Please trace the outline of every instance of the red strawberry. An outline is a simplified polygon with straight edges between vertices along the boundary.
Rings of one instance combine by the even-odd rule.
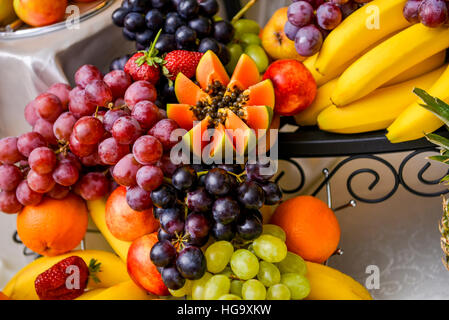
[[[148,51],[140,51],[132,56],[128,61],[124,67],[124,71],[130,75],[134,81],[144,80],[156,85],[160,78],[160,64],[163,64],[163,59],[157,56],[159,51],[154,47],[160,35],[161,31],[160,30]]]
[[[99,271],[101,265],[92,259],[88,267],[82,258],[75,256],[71,256],[61,261],[54,265],[49,269],[37,276],[35,283],[35,289],[37,294],[41,300],[72,300],[82,295],[87,285],[89,274],[95,282],[99,282],[98,278],[96,278],[95,273]]]
[[[165,58],[165,62],[164,66],[168,71],[164,70],[164,72],[170,80],[174,80],[180,71],[189,78],[192,78],[195,74],[196,69],[200,60],[203,55],[203,53],[187,51],[183,50],[175,50],[167,54]]]

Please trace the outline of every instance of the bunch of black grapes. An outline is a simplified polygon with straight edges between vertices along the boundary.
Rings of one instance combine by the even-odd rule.
[[[166,53],[178,49],[203,52],[211,50],[217,54],[224,65],[228,64],[230,57],[230,52],[226,46],[233,38],[235,31],[231,23],[225,20],[219,20],[214,17],[219,12],[219,5],[217,0],[124,0],[120,8],[116,9],[112,15],[113,22],[118,26],[123,28],[123,34],[126,39],[136,42],[136,50],[144,50],[148,48],[159,30],[164,29],[156,44],[160,54]]]
[[[260,236],[262,232],[262,215],[260,210],[263,205],[276,205],[282,200],[282,192],[276,183],[269,181],[272,175],[262,175],[259,170],[264,166],[260,164],[247,164],[245,173],[240,165],[218,165],[211,169],[198,166],[185,165],[177,169],[173,174],[171,184],[165,184],[151,193],[155,216],[160,222],[161,227],[158,234],[159,242],[153,246],[150,257],[152,261],[158,268],[167,287],[173,290],[179,289],[184,286],[186,279],[193,280],[201,278],[206,270],[206,260],[201,249],[209,240],[210,235],[216,240],[232,241],[243,244]]]

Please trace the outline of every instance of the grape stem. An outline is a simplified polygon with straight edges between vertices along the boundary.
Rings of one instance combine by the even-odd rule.
[[[258,0],[250,0],[236,15],[232,18],[231,22],[234,23],[240,19]]]

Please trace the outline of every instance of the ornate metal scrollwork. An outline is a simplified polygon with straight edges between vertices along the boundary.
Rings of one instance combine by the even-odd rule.
[[[398,170],[389,162],[385,159],[375,155],[358,155],[349,157],[341,161],[332,169],[327,177],[321,183],[312,194],[315,196],[319,193],[341,168],[350,162],[357,160],[364,159],[373,160],[378,162],[384,166],[392,173],[394,180],[391,190],[386,194],[381,197],[375,198],[368,198],[353,187],[353,179],[362,174],[368,174],[372,175],[374,179],[368,187],[368,191],[372,191],[380,182],[381,178],[379,171],[373,168],[361,168],[351,172],[346,180],[346,187],[350,195],[356,200],[367,203],[380,203],[392,197],[401,185],[410,192],[416,195],[424,197],[436,197],[449,192],[447,188],[438,192],[422,192],[414,189],[404,180],[404,169],[411,160],[420,154],[431,151],[436,151],[436,149],[432,148],[415,151],[407,155],[402,161]],[[282,159],[293,165],[301,177],[297,187],[293,189],[283,189],[284,193],[288,194],[292,194],[300,192],[306,183],[304,171],[300,164],[292,159]],[[428,179],[424,177],[425,173],[431,167],[431,162],[427,162],[422,168],[417,171],[417,178],[420,183],[426,186],[434,186],[439,184],[442,177],[438,179]],[[283,179],[286,173],[282,170],[276,178],[276,183]],[[449,169],[445,174],[449,174]]]

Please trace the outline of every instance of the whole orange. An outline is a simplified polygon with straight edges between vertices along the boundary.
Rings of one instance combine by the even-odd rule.
[[[26,247],[39,254],[46,256],[56,256],[71,251],[79,245],[87,230],[88,220],[88,212],[85,202],[79,197],[73,194],[69,194],[66,198],[59,200],[49,198],[45,198],[39,205],[33,206],[26,206],[19,214],[17,218],[17,230],[19,237]]]
[[[336,250],[340,240],[341,230],[337,219],[333,211],[327,207],[325,203],[319,199],[311,196],[299,196],[288,200],[279,205],[271,219],[271,223],[279,226],[284,229],[287,237],[286,242],[288,250],[299,255],[308,261],[319,263],[325,262]]]

